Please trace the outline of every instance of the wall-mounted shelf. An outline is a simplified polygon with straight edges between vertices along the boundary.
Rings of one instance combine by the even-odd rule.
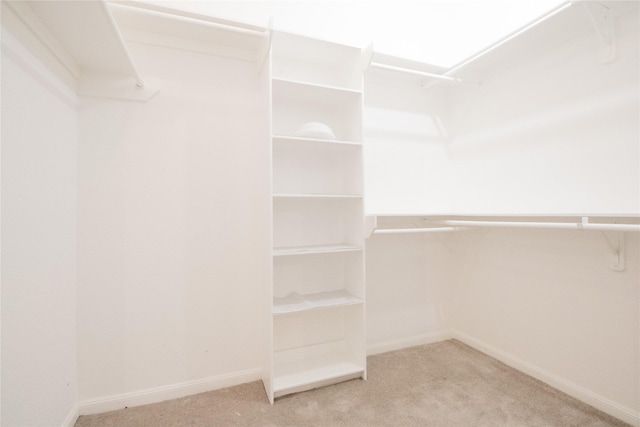
[[[40,1],[11,1],[6,2],[11,8],[77,81],[76,90],[78,95],[93,96],[145,101],[155,95],[157,91],[146,87],[135,66],[109,8],[105,0],[87,1],[62,1],[58,2]]]
[[[268,24],[265,28],[165,7],[149,3],[122,1],[110,3],[114,15],[125,37],[129,41],[151,44],[250,61],[255,61],[259,69],[264,62],[269,50],[271,32]]]
[[[443,68],[432,65],[380,53],[373,51],[373,46],[369,46],[368,61],[365,61],[364,68],[368,79],[391,81],[415,87],[428,88],[438,84],[453,85],[479,85],[479,81],[473,81],[456,77],[457,76],[447,75],[447,70]]]

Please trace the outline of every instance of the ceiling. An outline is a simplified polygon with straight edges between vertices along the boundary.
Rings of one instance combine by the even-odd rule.
[[[446,68],[452,67],[536,19],[565,2],[558,0],[467,0],[303,0],[269,1],[244,0],[226,1],[209,0],[187,1],[150,0],[145,2],[215,17],[233,20],[265,27],[271,17],[275,29],[363,48],[372,42],[376,52],[397,56]]]

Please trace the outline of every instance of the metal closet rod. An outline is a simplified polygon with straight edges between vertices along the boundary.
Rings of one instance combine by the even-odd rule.
[[[640,232],[640,224],[619,224],[597,223],[590,223],[585,216],[581,222],[541,222],[491,221],[469,220],[448,220],[438,221],[438,224],[453,227],[485,227],[508,228],[542,228],[557,229],[580,230],[609,231],[625,231]]]
[[[398,234],[421,233],[426,233],[445,232],[456,231],[466,229],[463,227],[428,227],[426,228],[406,228],[384,229],[376,229],[372,232],[375,234]]]

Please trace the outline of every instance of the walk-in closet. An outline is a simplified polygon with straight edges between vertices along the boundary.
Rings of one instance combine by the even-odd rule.
[[[521,399],[528,389],[501,390],[503,375],[573,403],[555,419],[572,426],[586,422],[573,407],[593,412],[600,425],[640,425],[640,3],[633,1],[454,2],[200,1],[2,1],[1,81],[1,424],[8,426],[78,426],[154,423],[160,418],[114,418],[113,424],[91,416],[138,408],[149,404],[192,405],[211,391],[214,403],[196,404],[209,425],[357,425],[392,424],[431,425],[527,425],[527,421],[487,409],[493,420],[478,418],[483,404],[459,396],[484,393],[517,413],[529,407],[546,420],[545,398]],[[460,409],[450,419],[415,381]],[[406,390],[391,380],[405,377]],[[470,364],[452,369],[453,360]],[[477,376],[459,383],[463,373]]]

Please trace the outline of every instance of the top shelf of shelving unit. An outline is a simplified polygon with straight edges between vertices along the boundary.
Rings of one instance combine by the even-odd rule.
[[[362,91],[362,84],[361,49],[274,30],[272,41],[272,74],[275,79],[303,82],[331,88],[338,88],[346,90]]]

